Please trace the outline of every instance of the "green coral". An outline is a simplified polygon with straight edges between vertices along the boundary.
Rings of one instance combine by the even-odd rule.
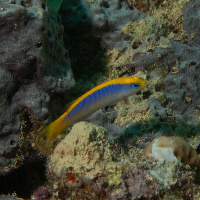
[[[48,11],[51,12],[57,13],[59,10],[63,0],[48,0],[48,5],[47,3],[48,7]]]

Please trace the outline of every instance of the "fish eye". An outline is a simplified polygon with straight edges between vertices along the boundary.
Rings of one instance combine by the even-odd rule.
[[[135,89],[139,88],[140,84],[138,83],[131,83],[130,86],[131,88]]]

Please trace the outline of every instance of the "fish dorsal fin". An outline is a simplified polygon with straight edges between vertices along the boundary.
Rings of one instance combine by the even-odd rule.
[[[69,103],[65,106],[65,111],[68,111],[70,107],[74,104],[76,104],[82,99],[84,95],[81,96]],[[86,94],[87,94],[87,93],[86,92]]]
[[[65,107],[65,111],[66,111],[74,104],[77,99],[74,100],[66,105]]]

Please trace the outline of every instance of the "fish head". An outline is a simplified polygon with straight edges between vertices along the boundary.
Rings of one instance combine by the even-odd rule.
[[[138,92],[148,85],[148,83],[144,80],[138,77],[126,77],[128,78],[124,78],[123,83],[123,90],[122,95],[125,97],[127,97],[134,94]]]

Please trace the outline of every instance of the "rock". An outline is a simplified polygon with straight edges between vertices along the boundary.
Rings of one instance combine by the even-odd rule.
[[[91,3],[84,0],[78,1],[80,0],[67,0],[63,2],[60,13],[63,19],[64,24],[66,31],[69,35],[73,32],[73,37],[77,36],[77,40],[81,33],[82,37],[87,37],[92,34],[94,36],[100,37],[107,48],[111,50],[117,47],[119,51],[125,51],[130,44],[130,36],[120,33],[120,29],[126,24],[131,21],[138,21],[145,17],[145,14],[137,10],[130,10],[128,6],[125,2],[121,2],[120,0],[104,0],[106,1],[97,0]]]
[[[79,122],[74,125],[71,131],[56,147],[53,154],[51,156],[51,160],[49,164],[50,169],[56,174],[60,176],[65,173],[70,169],[74,169],[72,170],[76,173],[80,173],[80,171],[84,171],[87,173],[87,177],[93,178],[97,173],[104,169],[103,168],[102,164],[96,164],[102,162],[110,162],[114,159],[115,155],[110,148],[110,145],[106,138],[107,131],[103,127],[99,127],[85,122]]]
[[[33,0],[30,2],[18,1],[8,1],[0,0],[1,9],[0,14],[0,90],[1,94],[0,99],[0,145],[0,159],[1,157],[0,166],[4,166],[10,164],[9,160],[14,157],[13,151],[17,151],[18,147],[18,138],[17,134],[20,132],[21,120],[23,113],[27,110],[37,118],[45,123],[49,121],[52,116],[53,109],[61,107],[62,103],[57,101],[54,105],[52,99],[54,95],[62,94],[74,86],[74,82],[66,49],[63,44],[63,27],[60,21],[60,17],[56,14],[47,13],[45,9],[46,5],[42,0]],[[8,166],[7,170],[3,170],[2,173],[10,172]],[[10,166],[11,170],[15,166]],[[59,97],[56,99],[64,99]]]

